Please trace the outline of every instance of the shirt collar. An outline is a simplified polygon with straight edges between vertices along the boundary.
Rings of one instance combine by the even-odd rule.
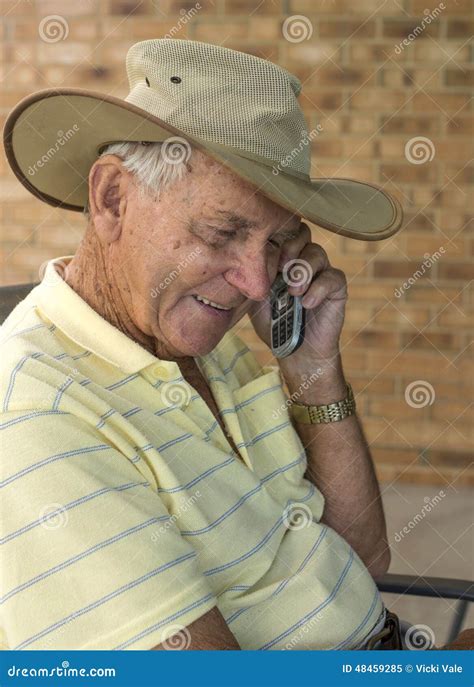
[[[40,311],[74,342],[129,374],[136,373],[151,365],[161,365],[172,379],[181,374],[178,364],[174,361],[159,359],[107,321],[91,307],[69,286],[55,269],[55,265],[60,263],[63,268],[75,257],[71,255],[52,259],[47,263],[42,280],[31,293],[36,298],[36,304]]]

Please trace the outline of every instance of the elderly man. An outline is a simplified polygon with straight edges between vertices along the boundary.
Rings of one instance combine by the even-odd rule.
[[[6,151],[15,173],[30,191],[50,204],[88,212],[88,226],[76,254],[48,261],[41,283],[18,305],[2,327],[2,536],[4,544],[2,646],[14,649],[268,649],[350,649],[374,646],[389,617],[372,577],[386,572],[390,559],[380,494],[370,454],[343,371],[339,345],[348,288],[342,271],[331,266],[325,250],[313,242],[304,218],[354,238],[382,238],[400,228],[401,214],[397,203],[378,188],[341,179],[318,184],[302,173],[310,152],[302,148],[275,171],[275,164],[294,149],[296,125],[301,126],[297,79],[272,63],[217,46],[164,39],[136,44],[126,58],[132,92],[125,101],[73,89],[42,92],[19,104],[5,126]],[[260,339],[270,347],[270,288],[278,272],[298,263],[310,278],[289,283],[289,294],[301,297],[307,315],[303,345],[273,366],[261,366],[235,330],[247,312]],[[37,130],[47,143],[72,121],[65,115],[81,110],[78,129],[42,166],[37,139],[28,147],[21,134]],[[294,402],[290,407],[281,385],[284,378]],[[242,122],[242,135],[234,135],[235,121]]]

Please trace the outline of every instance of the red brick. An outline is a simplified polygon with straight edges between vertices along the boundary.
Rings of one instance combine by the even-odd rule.
[[[445,279],[461,281],[462,282],[474,278],[474,264],[471,262],[451,262],[443,261],[438,266],[439,279]]]

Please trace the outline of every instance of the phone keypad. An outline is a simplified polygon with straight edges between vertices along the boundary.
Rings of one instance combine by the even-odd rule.
[[[276,320],[272,329],[272,346],[275,348],[284,344],[291,336],[293,332],[294,316],[294,312],[291,306],[293,302],[286,292],[281,295],[283,296],[278,297],[273,305],[272,314],[273,319]]]
[[[272,331],[272,346],[275,348],[277,348],[279,344],[279,333],[277,329],[277,327],[274,327]]]

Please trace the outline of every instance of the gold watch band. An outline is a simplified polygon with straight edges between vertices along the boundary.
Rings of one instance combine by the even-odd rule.
[[[354,415],[356,408],[356,404],[351,385],[346,381],[348,395],[342,400],[328,404],[314,405],[305,405],[292,402],[290,406],[290,412],[292,416],[296,421],[308,424],[326,423],[339,421],[350,415]]]

